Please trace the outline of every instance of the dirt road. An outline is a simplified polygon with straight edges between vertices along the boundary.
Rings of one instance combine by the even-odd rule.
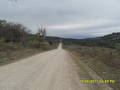
[[[36,55],[19,61],[5,66],[0,67],[0,90],[113,90],[106,85],[81,84],[80,79],[88,79],[92,78],[90,76],[83,66],[79,67],[77,65],[71,57],[68,52],[63,49],[62,48],[61,43],[58,48],[58,49],[53,50],[39,54]],[[95,75],[94,75],[95,77],[97,76]]]

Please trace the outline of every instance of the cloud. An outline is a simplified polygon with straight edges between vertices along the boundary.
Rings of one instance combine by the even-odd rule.
[[[80,35],[86,33],[89,35],[94,35],[98,36],[99,35],[103,35],[107,33],[116,32],[120,31],[119,29],[115,29],[120,26],[120,4],[119,6],[120,1],[118,0],[18,0],[16,3],[9,0],[1,0],[0,3],[0,19],[6,19],[6,20],[20,23],[24,24],[33,30],[32,31],[32,32],[36,32],[40,25],[44,25],[48,27],[48,34],[51,35],[67,36],[69,34],[73,33],[78,36],[78,34]]]

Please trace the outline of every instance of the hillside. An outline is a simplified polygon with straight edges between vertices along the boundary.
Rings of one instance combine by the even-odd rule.
[[[68,50],[71,54],[77,58],[77,63],[81,62],[81,61],[85,63],[85,65],[86,65],[94,71],[100,76],[101,76],[103,80],[114,80],[117,82],[114,84],[107,84],[113,88],[113,90],[120,90],[120,33],[114,33],[100,37],[95,38],[81,39],[63,39],[64,45],[63,43],[64,49]]]
[[[74,44],[86,46],[95,46],[106,47],[115,48],[120,42],[120,33],[114,33],[100,37],[93,38],[81,39],[67,39],[63,38],[64,45],[65,44]]]

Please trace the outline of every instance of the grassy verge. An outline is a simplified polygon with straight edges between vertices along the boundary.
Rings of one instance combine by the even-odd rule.
[[[95,47],[91,47],[79,46],[72,45],[70,46],[64,46],[65,49],[69,50],[73,54],[78,57],[79,57],[79,60],[81,60],[88,66],[93,70],[101,77],[105,80],[116,80],[116,83],[114,84],[108,84],[113,88],[115,89],[113,90],[120,90],[120,54],[117,50],[106,48]]]
[[[5,43],[0,43],[0,66],[3,65],[5,65],[19,60],[23,58],[25,58],[36,54],[42,52],[54,49],[58,46],[56,45],[41,45],[40,48],[34,48],[28,47],[24,47],[19,44]]]

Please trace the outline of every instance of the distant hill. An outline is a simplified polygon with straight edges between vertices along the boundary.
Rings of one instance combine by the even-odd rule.
[[[67,38],[63,38],[51,36],[47,36],[46,39],[46,40],[52,44],[53,43],[59,43],[61,38],[63,42],[63,43],[67,45],[73,44],[87,46],[95,46],[106,47],[113,48],[118,44],[120,44],[120,32],[118,33],[114,33],[110,34],[100,37],[93,38],[79,39]],[[30,37],[35,37],[35,35],[31,35]]]
[[[63,38],[63,43],[66,44],[75,44],[89,46],[96,46],[107,47],[114,48],[116,44],[120,43],[120,32],[118,33],[114,33],[100,37],[93,38],[81,39],[72,39],[68,38],[67,40],[67,38]]]
[[[46,38],[47,41],[52,41],[59,42],[60,41],[60,37],[48,36]]]

